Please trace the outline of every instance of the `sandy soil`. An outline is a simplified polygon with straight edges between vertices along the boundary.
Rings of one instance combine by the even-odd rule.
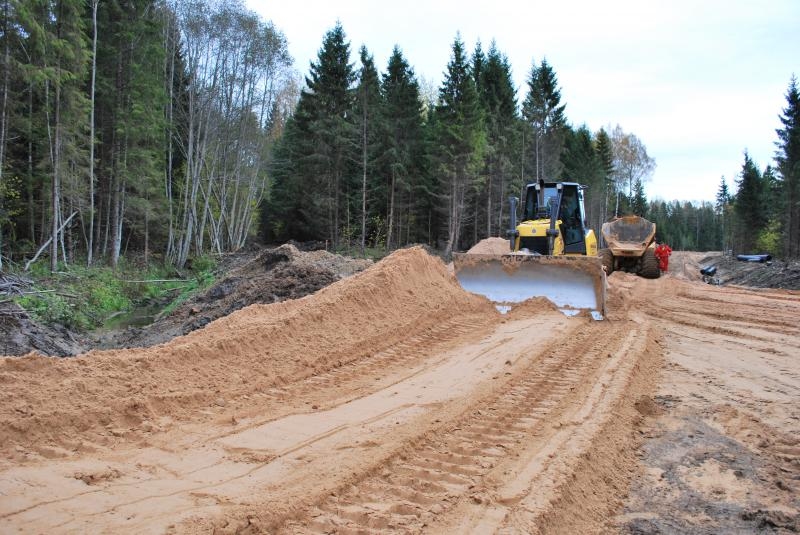
[[[250,305],[275,303],[290,299],[298,299],[365,269],[372,264],[371,260],[346,257],[323,250],[303,251],[291,244],[284,244],[279,247],[246,252],[241,255],[229,255],[223,258],[224,277],[204,292],[189,299],[168,315],[143,328],[129,328],[120,332],[103,333],[92,347],[104,349],[151,346],[165,342],[203,327],[215,320]]]
[[[541,299],[522,304],[503,317],[488,301],[464,292],[441,261],[416,248],[397,252],[363,272],[296,301],[246,307],[169,343],[143,349],[96,351],[68,360],[33,356],[0,359],[0,533],[46,533],[596,533],[710,533],[797,529],[800,408],[800,295],[787,291],[757,291],[706,285],[679,272],[651,281],[620,272],[610,276],[607,321],[564,317]]]

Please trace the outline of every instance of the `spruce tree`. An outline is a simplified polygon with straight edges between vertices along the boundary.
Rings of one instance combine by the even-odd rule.
[[[782,127],[776,131],[779,139],[777,143],[778,150],[776,156],[777,170],[784,184],[785,206],[784,243],[784,254],[790,258],[800,258],[800,94],[798,90],[796,78],[792,76],[786,95],[787,104],[780,118]]]
[[[633,195],[630,201],[630,208],[632,213],[645,218],[647,214],[647,200],[644,192],[644,188],[641,179],[637,179],[634,185]]]
[[[467,192],[475,186],[479,178],[479,172],[485,144],[485,136],[482,113],[474,81],[460,36],[457,36],[452,47],[452,55],[447,67],[446,77],[439,91],[439,102],[436,108],[437,134],[437,170],[443,182],[442,186],[443,206],[446,211],[447,229],[447,242],[445,248],[445,255],[450,255],[454,249],[459,247],[462,229],[467,217],[466,209]]]
[[[384,98],[383,119],[384,128],[381,146],[380,166],[385,177],[380,189],[383,193],[385,211],[387,247],[399,246],[408,241],[413,221],[422,219],[426,204],[414,201],[420,185],[419,179],[422,174],[422,105],[419,88],[414,72],[403,55],[399,47],[395,46],[388,62],[387,69],[382,78],[381,87]],[[406,233],[403,239],[403,227]]]
[[[287,125],[285,136],[276,150],[273,170],[275,182],[270,202],[273,221],[266,224],[275,237],[326,240],[335,247],[339,244],[340,232],[347,220],[348,190],[360,192],[360,181],[354,178],[353,163],[360,160],[357,128],[353,122],[356,93],[352,87],[357,75],[349,59],[349,47],[342,25],[338,23],[324,37],[316,62],[312,62],[306,81],[306,88],[301,93],[293,119]]]
[[[720,212],[731,200],[731,196],[729,192],[729,189],[724,176],[722,176],[718,190],[716,196],[716,201],[715,208]]]
[[[715,246],[721,247],[723,251],[727,251],[730,247],[732,233],[731,216],[731,208],[732,196],[730,192],[724,176],[722,176],[716,197],[715,212],[720,229],[719,232],[720,239]]]
[[[316,147],[311,156],[315,164],[313,168],[325,182],[315,184],[315,195],[322,193],[322,197],[316,199],[326,215],[328,230],[327,238],[334,247],[338,246],[342,220],[343,202],[345,195],[348,165],[357,158],[352,140],[358,135],[348,117],[354,108],[352,85],[356,78],[356,74],[349,60],[349,47],[342,25],[338,23],[326,34],[316,64],[312,64],[309,76],[306,81],[314,115],[311,124],[311,135]],[[313,177],[305,177],[313,184]]]
[[[767,221],[765,206],[765,190],[762,176],[749,154],[745,152],[745,157],[741,172],[734,204],[737,223],[737,242],[741,251],[746,252],[751,252],[755,246],[759,233],[766,227]]]
[[[519,122],[515,92],[509,63],[507,59],[496,47],[496,43],[492,41],[486,60],[481,63],[481,72],[479,90],[480,99],[485,116],[486,131],[485,184],[480,200],[485,204],[485,231],[482,236],[498,235],[504,227],[505,197],[511,192],[519,191],[521,184],[513,184],[517,149]]]
[[[614,167],[612,141],[604,128],[601,128],[596,135],[595,140],[595,151],[597,155],[603,179],[603,184],[601,193],[603,200],[602,208],[598,216],[597,228],[598,232],[603,223],[609,219],[610,206],[609,205],[614,189],[614,177],[615,171]]]
[[[600,158],[595,148],[591,132],[584,124],[576,132],[569,128],[565,129],[565,148],[562,154],[562,163],[564,167],[563,178],[568,181],[577,182],[587,186],[586,195],[586,215],[587,219],[584,223],[590,227],[596,225],[601,218],[604,201],[605,175]]]
[[[361,186],[360,191],[360,202],[357,208],[360,212],[360,245],[362,254],[365,254],[366,246],[368,212],[368,187],[376,180],[377,168],[375,161],[377,155],[382,126],[381,121],[382,101],[377,71],[375,67],[373,58],[368,52],[364,45],[359,50],[361,66],[356,94],[356,105],[355,122],[359,137]]]
[[[554,70],[544,58],[540,65],[533,64],[528,81],[528,92],[522,108],[522,113],[531,135],[531,140],[525,149],[531,156],[532,175],[535,179],[556,180],[561,179],[562,165],[560,159],[564,144],[566,121],[564,113],[565,105],[561,103],[561,96]]]

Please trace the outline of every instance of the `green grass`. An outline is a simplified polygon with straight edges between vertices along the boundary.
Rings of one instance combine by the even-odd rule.
[[[184,273],[183,280],[166,282],[129,282],[178,278],[173,267],[150,265],[144,268],[122,261],[116,270],[106,267],[87,267],[73,264],[68,266],[60,265],[57,273],[50,273],[44,263],[35,264],[29,273],[23,274],[34,281],[33,291],[14,300],[38,320],[48,323],[57,323],[75,330],[86,331],[98,328],[111,316],[130,312],[136,308],[159,300],[168,301],[167,312],[172,310],[195,293],[209,287],[214,282],[216,262],[211,257],[201,257],[193,260],[191,269]]]

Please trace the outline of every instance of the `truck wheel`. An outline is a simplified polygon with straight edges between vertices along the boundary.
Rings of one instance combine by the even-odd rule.
[[[648,248],[643,255],[639,275],[645,278],[654,279],[659,278],[661,273],[658,260],[653,249],[652,248]]]
[[[601,259],[602,264],[605,269],[607,275],[610,275],[614,270],[614,259],[613,254],[610,249],[604,248],[600,249],[598,255]]]

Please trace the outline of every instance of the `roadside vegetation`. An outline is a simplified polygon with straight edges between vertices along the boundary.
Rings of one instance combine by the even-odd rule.
[[[85,267],[79,264],[67,265],[59,262],[58,271],[50,272],[49,267],[43,263],[33,265],[27,273],[9,273],[21,280],[23,286],[16,295],[5,299],[14,301],[38,320],[51,324],[59,324],[76,331],[85,332],[105,326],[111,320],[119,321],[125,316],[145,307],[156,313],[167,314],[194,294],[211,286],[215,279],[215,259],[208,257],[201,257],[192,261],[189,268],[179,271],[173,268],[155,264],[144,266],[126,261],[121,261],[116,270],[105,266]]]

